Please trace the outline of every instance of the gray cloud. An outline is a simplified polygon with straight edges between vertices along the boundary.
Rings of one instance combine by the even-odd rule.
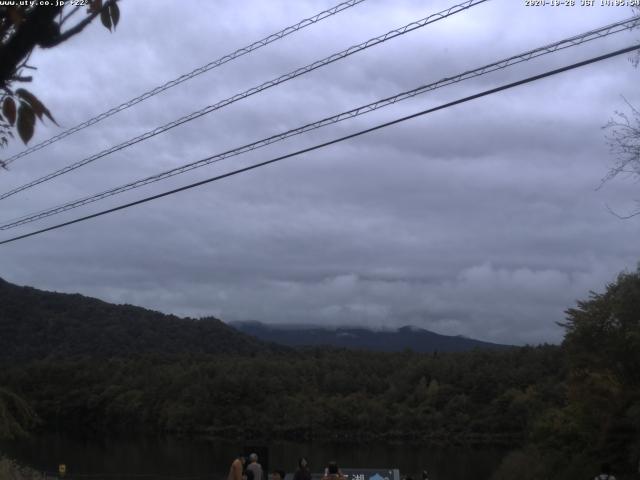
[[[623,108],[622,94],[638,105],[637,70],[619,58],[456,107],[285,162],[112,215],[2,247],[0,275],[10,281],[59,291],[76,292],[190,316],[216,315],[228,320],[392,326],[415,324],[438,332],[512,343],[559,342],[564,310],[638,262],[638,220],[620,221],[608,212],[605,205],[625,212],[640,195],[634,182],[617,181],[595,190],[611,162],[601,127],[616,109]],[[207,156],[338,112],[630,16],[630,9],[584,8],[526,8],[519,3],[496,0],[250,98],[2,202],[4,220]],[[39,67],[33,89],[65,128],[258,38],[330,6],[331,2],[254,1],[238,6],[237,2],[123,2],[119,30],[111,35],[98,24],[60,48],[34,54],[33,63]],[[17,162],[0,179],[3,191],[295,68],[448,6],[450,2],[372,1],[182,85]],[[639,35],[633,31],[424,95],[381,111],[59,216],[71,218],[278,155],[574,61],[627,45]],[[56,126],[39,126],[36,142],[60,131]],[[10,232],[29,232],[36,224]],[[21,150],[15,143],[6,155]]]

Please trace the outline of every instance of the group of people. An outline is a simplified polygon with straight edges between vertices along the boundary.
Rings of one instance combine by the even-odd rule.
[[[228,478],[227,480],[263,480],[263,475],[264,473],[262,467],[258,462],[258,455],[254,453],[249,455],[249,462],[248,466],[246,457],[242,456],[237,457],[232,463],[230,467]],[[285,472],[277,471],[272,473],[273,480],[284,480]]]
[[[232,463],[229,471],[228,480],[285,480],[286,474],[284,470],[274,469],[269,474],[268,479],[262,467],[258,461],[258,456],[255,452],[248,456],[248,464],[246,457],[242,456],[237,457]],[[311,480],[311,473],[308,466],[308,460],[303,457],[298,460],[298,467],[293,476],[293,480]],[[336,462],[329,462],[324,475],[323,480],[346,480],[346,478],[341,472]]]
[[[244,456],[240,456],[232,462],[227,480],[285,480],[286,473],[282,470],[273,470],[267,479],[261,465],[258,462],[258,456],[255,452],[249,455],[247,465],[247,460]],[[299,459],[298,467],[293,476],[293,480],[312,480],[307,459],[303,457]],[[347,480],[340,470],[336,462],[329,462],[325,470],[322,480]],[[601,473],[593,480],[617,480],[611,473],[609,464],[604,463],[601,468]],[[428,475],[426,471],[422,471],[422,480],[428,480]],[[414,480],[410,477],[405,477],[404,480]]]

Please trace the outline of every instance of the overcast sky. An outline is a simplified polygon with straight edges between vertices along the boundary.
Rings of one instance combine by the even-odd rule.
[[[411,324],[437,332],[517,344],[561,341],[563,312],[591,290],[601,291],[622,270],[634,270],[639,259],[640,217],[621,221],[606,210],[628,213],[640,197],[640,184],[623,178],[596,189],[612,164],[602,127],[615,111],[626,108],[622,96],[639,106],[638,75],[626,55],[426,116],[299,157],[120,212],[0,247],[0,276],[10,282],[63,292],[77,292],[117,303],[129,303],[184,316],[214,315],[224,320],[394,327]],[[523,0],[492,0],[453,17],[375,47],[213,113],[1,202],[2,221],[102,190],[191,161],[633,15],[624,7],[526,7]],[[145,91],[335,4],[330,0],[274,0],[216,1],[122,0],[120,23],[113,34],[97,23],[59,48],[34,53],[31,63],[38,67],[31,89],[48,106],[61,126],[38,124],[32,145]],[[13,163],[0,177],[2,192],[253,86],[449,6],[456,2],[413,0],[367,0],[360,5],[165,92],[103,122]],[[640,31],[627,32],[416,97],[395,106],[43,221],[2,233],[2,239],[113,206],[301,148],[534,74],[629,45],[640,38]],[[0,153],[6,157],[23,149],[17,142]]]

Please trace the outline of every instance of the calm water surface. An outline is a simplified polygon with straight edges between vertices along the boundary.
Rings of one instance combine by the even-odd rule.
[[[59,463],[67,464],[68,479],[139,479],[190,480],[205,479],[220,480],[226,477],[231,460],[244,451],[245,443],[216,441],[206,439],[173,437],[153,438],[112,438],[101,440],[72,438],[67,436],[48,434],[25,440],[0,443],[0,453],[41,471],[56,472]],[[294,471],[299,457],[304,455],[309,459],[312,471],[322,471],[328,460],[336,460],[342,468],[399,468],[402,475],[412,475],[414,479],[419,479],[419,471],[428,470],[430,480],[488,480],[505,454],[505,450],[485,448],[431,448],[418,444],[390,444],[368,443],[346,444],[275,442],[267,445],[269,453],[268,464],[270,469],[281,469],[289,472]]]

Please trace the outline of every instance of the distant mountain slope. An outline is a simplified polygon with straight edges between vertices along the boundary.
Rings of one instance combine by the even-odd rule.
[[[261,340],[294,347],[305,346],[329,346],[342,348],[381,351],[402,351],[406,349],[410,349],[416,352],[455,352],[472,350],[477,348],[484,349],[505,349],[511,346],[485,342],[459,336],[449,336],[437,334],[427,330],[411,326],[407,326],[394,330],[375,331],[363,328],[326,328],[315,326],[310,327],[289,325],[274,326],[256,322],[232,322],[232,326],[242,332],[256,337]]]
[[[254,338],[239,332],[214,317],[198,320],[181,318],[129,305],[116,305],[77,294],[64,294],[17,286],[0,279],[0,361],[9,360],[13,361],[39,359],[49,357],[72,357],[83,356],[102,357],[127,356],[144,353],[172,354],[187,353],[235,353],[246,354],[270,350],[275,347],[269,346]]]

